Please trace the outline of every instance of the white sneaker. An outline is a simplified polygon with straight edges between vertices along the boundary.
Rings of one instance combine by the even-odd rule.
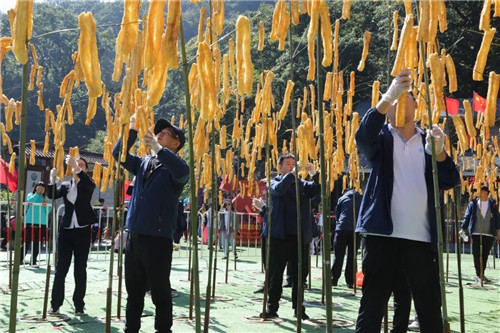
[[[410,331],[420,331],[419,322],[415,320],[413,322],[409,324],[408,329]]]
[[[54,315],[59,314],[59,309],[55,310],[52,308],[51,307],[48,311],[48,313]]]

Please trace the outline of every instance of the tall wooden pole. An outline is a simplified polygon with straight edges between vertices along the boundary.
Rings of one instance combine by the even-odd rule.
[[[194,170],[194,150],[193,140],[194,136],[193,131],[193,120],[191,117],[191,111],[190,96],[188,78],[188,65],[187,61],[183,28],[182,17],[179,28],[182,60],[182,66],[184,77],[185,98],[186,110],[186,117],[188,129],[189,164],[190,176],[190,189],[191,215],[191,233],[193,248],[193,254],[192,273],[191,280],[194,287],[194,302],[196,322],[195,326],[196,332],[201,332],[200,294],[199,283],[199,269],[198,244],[195,235],[193,231],[197,230],[197,217],[198,206],[196,188],[196,182]]]
[[[438,256],[441,296],[443,319],[443,333],[449,333],[449,324],[447,312],[447,307],[444,276],[443,257],[443,235],[442,228],[441,208],[439,191],[438,174],[436,158],[436,153],[434,140],[431,140],[431,149],[433,185],[436,216],[436,222],[438,241]],[[427,110],[429,122],[432,118],[432,113],[430,103],[429,77],[427,68],[424,65],[424,77],[426,84],[426,98]],[[424,43],[420,41],[420,56],[425,64],[426,63],[426,59],[424,47]]]
[[[318,28],[318,36],[316,61],[317,75],[317,91],[316,95],[319,114],[318,113],[319,122],[320,171],[321,183],[321,195],[323,222],[323,276],[325,290],[326,304],[326,332],[332,332],[332,293],[331,270],[331,236],[330,213],[329,209],[324,208],[329,206],[327,190],[328,186],[328,181],[326,178],[327,171],[325,157],[325,140],[324,135],[325,131],[324,116],[324,112],[321,98],[323,90],[323,85],[321,69],[321,46],[320,33]],[[342,124],[337,124],[335,125],[339,126]],[[321,26],[319,21],[318,26]]]

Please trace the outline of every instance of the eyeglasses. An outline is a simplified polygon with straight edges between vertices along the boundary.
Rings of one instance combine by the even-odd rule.
[[[179,139],[178,135],[176,134],[175,133],[172,129],[168,128],[167,128],[163,130],[158,133],[157,136],[164,135],[169,135],[174,138],[177,139]]]

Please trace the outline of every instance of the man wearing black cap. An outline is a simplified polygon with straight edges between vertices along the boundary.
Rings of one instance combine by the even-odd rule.
[[[125,255],[125,271],[126,287],[128,295],[126,309],[126,321],[125,332],[138,332],[141,325],[141,317],[143,310],[145,292],[149,284],[151,291],[152,300],[156,307],[155,322],[155,331],[160,332],[171,332],[172,320],[172,305],[170,281],[170,275],[173,245],[173,229],[176,223],[177,207],[180,195],[189,177],[189,167],[177,154],[185,142],[185,135],[183,130],[175,126],[165,119],[160,119],[155,123],[154,134],[150,131],[144,135],[143,142],[150,147],[152,155],[147,155],[142,158],[128,153],[125,162],[121,164],[130,172],[136,176],[134,190],[129,204],[126,222],[126,228],[129,234]],[[135,127],[135,117],[131,116],[129,136],[127,144],[127,153],[138,137]],[[118,161],[121,148],[121,137],[112,151],[114,158]]]
[[[484,282],[489,283],[492,281],[484,276],[484,272],[490,250],[496,237],[500,237],[500,215],[495,200],[489,197],[489,189],[487,185],[482,185],[479,197],[470,202],[466,210],[463,222],[461,226],[461,234],[472,235],[472,249],[476,276],[475,281],[480,284],[482,278]]]

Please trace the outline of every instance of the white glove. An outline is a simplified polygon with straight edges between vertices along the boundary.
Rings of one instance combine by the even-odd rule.
[[[444,147],[445,139],[445,135],[441,128],[436,124],[432,124],[432,130],[427,130],[426,141],[425,150],[428,154],[432,154],[431,145],[431,137],[434,138],[435,150],[435,151],[437,155],[444,151]]]
[[[263,209],[262,208],[265,204],[264,200],[261,198],[253,198],[252,202],[253,206],[259,210],[259,211]]]
[[[403,71],[395,78],[393,80],[389,88],[386,93],[382,96],[381,101],[389,102],[392,106],[395,103],[402,93],[410,90],[411,86],[411,79],[410,77],[411,71]]]
[[[144,134],[143,140],[144,144],[148,145],[152,151],[156,154],[158,153],[158,151],[162,149],[162,147],[157,141],[150,129],[148,132]]]
[[[131,116],[130,119],[129,129],[134,129],[135,131],[136,118],[135,114]]]
[[[308,163],[305,168],[306,168],[307,173],[308,171],[309,176],[313,177],[316,173],[316,171],[314,165],[312,163]]]
[[[50,181],[52,184],[56,184],[57,182],[57,168],[52,168],[50,172]]]
[[[74,157],[68,155],[66,158],[66,164],[70,166],[74,169],[77,169],[78,167],[77,159]]]

